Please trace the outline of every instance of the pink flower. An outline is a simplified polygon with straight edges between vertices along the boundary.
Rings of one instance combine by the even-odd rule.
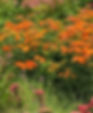
[[[89,107],[92,108],[93,108],[93,99],[92,97],[89,103]]]
[[[23,0],[22,6],[27,7],[25,6],[32,8],[33,8],[39,5],[41,2],[40,0]]]
[[[81,113],[85,113],[89,110],[89,106],[86,104],[82,104],[84,105],[80,105],[78,108]]]
[[[37,90],[35,92],[36,95],[40,96],[44,94],[44,91],[41,89]]]
[[[15,92],[19,89],[19,84],[17,83],[13,83],[10,87],[10,91],[14,93]]]

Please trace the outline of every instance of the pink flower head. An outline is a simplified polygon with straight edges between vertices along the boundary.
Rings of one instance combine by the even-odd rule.
[[[44,94],[44,91],[41,89],[37,90],[35,92],[36,95],[40,96]]]
[[[89,107],[92,108],[93,108],[93,97],[92,97],[89,103]]]
[[[89,110],[89,106],[86,104],[82,104],[84,105],[80,105],[78,108],[81,113],[85,113]]]
[[[17,83],[13,83],[12,85],[11,83],[10,90],[12,92],[16,92],[19,88],[19,84]]]

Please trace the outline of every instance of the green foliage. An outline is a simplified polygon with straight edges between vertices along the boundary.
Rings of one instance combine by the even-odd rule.
[[[43,83],[38,80],[37,81],[35,80],[29,80],[28,82],[28,78],[24,77],[26,76],[21,75],[21,78],[19,75],[16,79],[16,76],[12,74],[14,70],[10,69],[8,70],[6,70],[5,74],[4,72],[0,73],[0,93],[1,91],[0,96],[1,100],[0,101],[0,112],[7,113],[18,113],[22,112],[23,113],[27,112],[28,113],[32,112],[34,113],[38,112],[40,106],[39,105],[38,100],[34,93],[35,90],[38,89],[43,89],[45,92],[45,98],[46,106],[50,108],[53,112],[54,113],[63,113],[61,112],[68,113],[72,111],[72,110],[76,108],[76,107],[80,102],[78,101],[77,103],[74,99],[72,104],[72,101],[68,100],[68,99],[64,94],[62,100],[58,98],[56,94],[53,92],[53,88],[52,90],[49,84],[46,88],[43,87]],[[19,90],[20,88],[19,92],[20,91],[19,95],[21,98],[22,106],[18,106],[16,101],[17,101],[13,95],[13,92],[10,91],[10,87],[14,82],[15,84],[15,82],[19,84]]]
[[[27,8],[26,9],[21,6],[21,2],[23,2],[19,0],[18,3],[19,4],[15,4],[14,0],[8,0],[8,1],[6,4],[4,1],[0,1],[0,26],[4,25],[5,21],[12,20],[13,20],[17,17],[16,16],[21,14],[22,15],[27,15],[30,11],[31,13],[31,9]]]

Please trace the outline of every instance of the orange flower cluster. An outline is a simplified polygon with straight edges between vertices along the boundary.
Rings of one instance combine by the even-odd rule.
[[[17,61],[15,64],[17,67],[23,70],[32,70],[36,68],[37,66],[37,65],[34,61],[28,60],[24,62],[20,61]]]
[[[37,67],[42,67],[42,65],[44,65],[46,69],[46,71],[49,71],[49,73],[57,73],[57,75],[62,76],[62,72],[63,73],[61,69],[62,64],[67,57],[66,56],[70,55],[71,57],[70,59],[71,63],[85,64],[89,62],[91,59],[93,55],[93,43],[92,45],[93,39],[93,10],[89,9],[86,8],[86,9],[81,10],[80,13],[75,16],[68,17],[65,21],[67,24],[62,23],[60,20],[50,19],[50,18],[36,22],[36,23],[30,20],[23,19],[22,21],[17,23],[9,22],[6,23],[0,34],[0,41],[2,50],[4,53],[9,52],[13,52],[15,59],[14,61],[17,67],[23,70],[31,70],[36,69],[38,63],[40,65]],[[70,74],[70,70],[67,70],[65,75],[66,75],[65,78],[68,78]],[[69,60],[67,60],[68,62],[69,64]],[[17,61],[16,59],[17,56]],[[20,60],[21,58],[21,62]]]
[[[61,31],[59,37],[62,41],[63,44],[64,42],[64,47],[62,44],[61,48],[61,52],[65,54],[73,54],[72,61],[72,62],[76,62],[82,64],[86,63],[93,55],[93,43],[92,45],[93,39],[93,21],[92,23],[93,19],[93,10],[88,9],[85,9],[81,10],[80,14],[79,14],[76,16],[70,17],[67,19],[71,24],[67,26],[66,27],[65,29]]]

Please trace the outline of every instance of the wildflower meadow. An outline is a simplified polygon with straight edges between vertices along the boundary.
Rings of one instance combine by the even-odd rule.
[[[0,113],[93,113],[93,0],[1,0],[0,3]]]

